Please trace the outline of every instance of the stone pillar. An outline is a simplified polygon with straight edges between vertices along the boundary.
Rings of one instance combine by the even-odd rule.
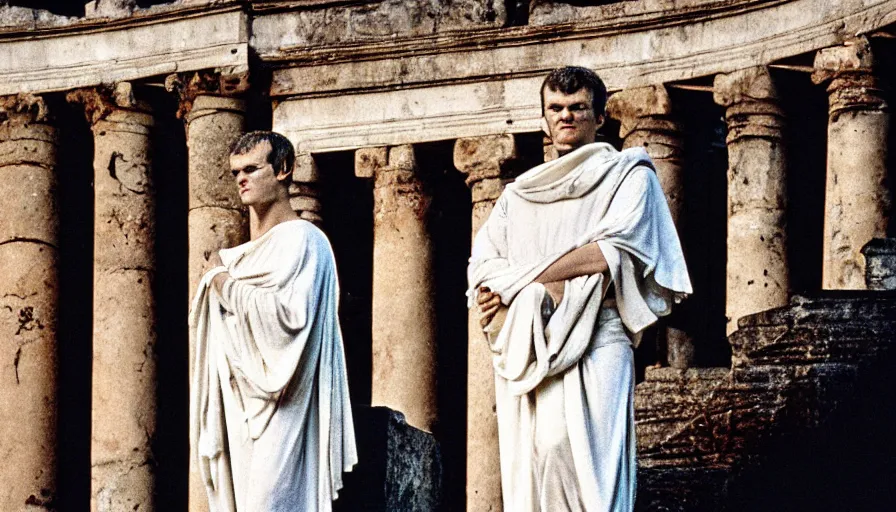
[[[56,489],[57,399],[57,342],[56,331],[58,288],[58,213],[56,199],[56,130],[48,123],[46,106],[40,97],[21,95],[0,97],[0,196],[0,337],[0,353],[3,363],[0,367],[0,450],[3,454],[3,462],[0,466],[0,510],[55,510]]]
[[[865,261],[860,249],[872,239],[886,237],[890,204],[890,198],[886,183],[889,133],[889,110],[877,77],[873,74],[874,60],[868,40],[861,37],[842,46],[821,50],[816,54],[813,81],[818,84],[826,83],[829,96],[829,112],[823,272],[822,287],[826,289],[865,289]]]
[[[155,463],[152,449],[156,425],[156,331],[155,304],[152,288],[155,277],[154,263],[155,207],[150,140],[153,118],[147,105],[135,100],[130,84],[119,83],[112,97],[102,89],[79,90],[69,94],[70,100],[83,102],[94,133],[95,207],[91,471],[91,509],[95,511],[154,510]]]
[[[229,164],[230,146],[246,129],[246,103],[241,97],[248,89],[247,74],[226,74],[205,71],[179,75],[170,75],[166,80],[166,89],[177,94],[180,100],[179,116],[185,120],[188,151],[189,229],[189,251],[188,258],[189,280],[189,296],[193,295],[213,253],[223,248],[238,245],[248,240],[248,218],[240,201]]]
[[[295,167],[293,171],[293,182],[289,189],[290,203],[294,211],[302,218],[320,226],[322,222],[322,207],[319,197],[318,181],[319,177],[317,165],[312,155],[307,153],[297,153]]]
[[[195,294],[201,277],[208,268],[208,259],[218,250],[239,245],[249,239],[248,216],[239,198],[229,165],[230,146],[246,129],[246,104],[242,97],[248,89],[247,73],[231,71],[223,73],[206,71],[168,76],[165,87],[178,95],[180,102],[179,116],[185,120],[188,152],[188,228],[189,246],[187,262],[188,268],[189,298]],[[195,449],[191,447],[190,461],[189,508],[190,512],[203,512],[208,510],[208,498],[196,466]],[[189,348],[188,371],[192,377],[195,341],[191,338]]]
[[[476,310],[471,308],[468,320],[467,436],[467,511],[502,511],[502,494],[493,364],[491,351],[480,327]],[[468,177],[466,181],[472,192],[472,232],[473,238],[488,217],[504,186],[502,179],[506,165],[517,158],[515,141],[512,134],[458,139],[454,148],[454,166]]]
[[[432,247],[427,221],[431,199],[425,190],[411,145],[359,149],[355,156],[356,176],[374,178],[374,226],[372,322],[372,405],[389,407],[405,414],[408,424],[431,433],[437,418],[435,320],[433,296]]]
[[[624,138],[623,148],[643,146],[655,164],[657,175],[666,198],[675,224],[681,233],[681,213],[683,206],[683,144],[681,127],[672,115],[672,104],[666,89],[662,84],[634,89],[624,90],[611,96],[607,105],[608,116],[620,121],[620,137]],[[693,366],[694,354],[693,341],[684,330],[670,325],[664,320],[660,329],[661,345],[665,344],[666,359],[671,367],[682,369]],[[672,323],[680,322],[677,314],[673,314]]]
[[[727,144],[729,165],[728,172],[728,217],[726,310],[728,335],[737,329],[737,321],[740,317],[774,307],[785,305],[789,299],[789,276],[787,264],[786,211],[786,164],[782,136],[783,116],[773,82],[766,68],[756,67],[716,76],[714,82],[714,100],[726,108],[725,118],[728,126]]]

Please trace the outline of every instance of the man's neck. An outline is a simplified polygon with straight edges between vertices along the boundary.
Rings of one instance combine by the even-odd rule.
[[[250,206],[250,240],[254,240],[263,235],[275,226],[280,223],[298,219],[299,217],[291,208],[288,198],[264,205],[256,205]]]

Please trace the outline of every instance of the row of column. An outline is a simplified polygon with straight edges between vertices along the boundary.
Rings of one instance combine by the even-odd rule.
[[[373,402],[405,412],[410,423],[428,431],[436,420],[434,320],[431,304],[431,246],[424,223],[428,201],[416,172],[412,146],[361,149],[356,152],[356,175],[375,179],[373,375]],[[775,84],[765,66],[715,76],[713,100],[725,108],[728,156],[728,215],[726,309],[729,333],[735,331],[739,317],[788,303],[791,288],[787,260],[787,160],[783,139],[784,116]],[[830,289],[864,289],[861,247],[872,238],[885,236],[888,210],[885,164],[889,117],[875,78],[869,44],[863,39],[817,53],[814,81],[829,84],[830,101],[823,288]],[[491,355],[474,318],[469,321],[467,404],[467,510],[501,510],[501,490]],[[682,129],[673,117],[670,97],[662,85],[614,93],[608,104],[608,115],[619,120],[624,146],[644,146],[653,159],[673,217],[678,224],[684,202]],[[466,175],[473,199],[472,232],[474,236],[501,193],[508,163],[517,156],[512,135],[457,139],[454,154],[455,167]],[[670,363],[681,368],[692,364],[693,345],[685,332],[666,326]]]
[[[95,134],[95,217],[93,417],[92,451],[93,510],[152,508],[156,362],[155,307],[152,293],[155,202],[153,190],[150,134],[154,123],[150,106],[139,100],[128,83],[115,88],[72,91],[68,100],[83,104]],[[0,100],[0,167],[16,190],[0,196],[0,270],[7,278],[0,286],[0,328],[14,341],[0,348],[11,363],[0,368],[0,442],[32,436],[1,471],[0,509],[52,502],[55,486],[55,437],[57,234],[58,218],[54,195],[56,134],[41,97],[17,96]],[[426,225],[430,197],[418,169],[412,145],[357,150],[355,175],[374,180],[373,372],[372,402],[404,412],[411,425],[430,431],[438,418],[432,244]],[[716,76],[713,98],[726,108],[729,153],[727,310],[730,333],[740,316],[786,303],[790,289],[786,258],[786,160],[782,143],[783,116],[773,82],[764,67]],[[825,230],[824,288],[863,288],[861,248],[869,239],[885,235],[888,210],[885,166],[889,116],[872,71],[873,61],[867,41],[861,40],[817,53],[815,82],[828,84],[830,103]],[[166,85],[181,97],[189,150],[189,278],[191,294],[212,251],[246,240],[248,221],[241,212],[228,171],[228,146],[245,128],[245,77],[199,73],[173,76]],[[616,93],[607,108],[620,121],[624,146],[644,145],[653,158],[674,218],[679,219],[682,202],[682,135],[665,88],[656,86]],[[469,348],[467,452],[468,510],[500,510],[500,471],[498,467],[493,375],[488,350],[471,318]],[[455,144],[454,165],[465,174],[473,196],[472,234],[478,230],[501,191],[508,166],[517,156],[512,135],[460,139]],[[318,171],[310,155],[299,155],[290,199],[303,218],[319,223],[321,207],[317,185]],[[685,366],[692,348],[686,335],[669,329],[670,353],[680,353]],[[191,510],[202,510],[206,502],[202,487],[191,470]]]
[[[154,510],[156,461],[153,454],[157,409],[156,304],[154,299],[156,218],[152,139],[155,122],[152,108],[128,82],[114,86],[69,91],[65,99],[81,105],[90,123],[94,141],[94,213],[92,410],[91,415],[91,509],[99,511]],[[7,342],[0,347],[0,356],[9,362],[0,366],[0,450],[6,458],[0,470],[0,510],[49,509],[56,507],[57,381],[57,338],[58,278],[57,133],[45,99],[36,95],[0,96],[0,170],[5,188],[0,197],[0,331]],[[232,75],[197,73],[172,77],[168,86],[181,97],[189,150],[189,278],[191,295],[212,251],[245,241],[248,231],[227,165],[230,143],[245,130],[245,105],[235,97],[246,90]],[[192,510],[202,510],[206,502],[203,486],[197,488],[202,493]]]

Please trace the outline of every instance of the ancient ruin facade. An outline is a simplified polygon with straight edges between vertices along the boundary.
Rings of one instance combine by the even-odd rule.
[[[202,486],[187,454],[187,400],[192,353],[186,326],[189,299],[212,252],[247,240],[250,219],[240,204],[227,165],[229,144],[245,130],[272,129],[286,135],[298,150],[290,201],[301,217],[321,226],[333,242],[342,285],[341,313],[352,393],[362,438],[358,476],[347,478],[342,511],[372,499],[388,510],[501,510],[494,386],[489,349],[466,310],[465,271],[471,240],[509,179],[552,156],[541,131],[539,87],[547,71],[567,64],[589,67],[606,80],[611,96],[601,138],[619,147],[644,146],[653,159],[684,245],[696,292],[646,337],[638,355],[642,381],[636,390],[643,510],[715,510],[779,424],[793,432],[818,426],[830,410],[829,394],[852,386],[863,367],[875,365],[896,328],[892,295],[892,230],[889,103],[896,51],[896,0],[641,0],[564,2],[551,0],[96,0],[86,4],[6,1],[0,1],[0,398],[0,510],[207,510]]]

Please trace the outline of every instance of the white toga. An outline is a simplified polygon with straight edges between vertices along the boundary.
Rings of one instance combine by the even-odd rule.
[[[191,406],[191,449],[205,483],[212,512],[255,512],[330,511],[342,483],[342,471],[350,471],[357,459],[342,340],[337,315],[339,290],[332,250],[323,232],[305,220],[295,220],[279,224],[256,240],[220,252],[224,265],[205,274],[193,302],[190,321],[196,349]],[[212,278],[225,271],[231,274],[219,295],[211,286]]]
[[[606,143],[593,143],[527,172],[507,186],[475,239],[469,268],[470,306],[481,285],[499,294],[504,304],[510,306],[500,332],[488,338],[494,355],[504,509],[513,512],[579,510],[602,512],[632,511],[634,503],[636,458],[632,401],[634,385],[631,339],[637,343],[643,330],[671,310],[671,304],[692,291],[676,230],[649,157],[641,147],[619,152]],[[562,301],[553,310],[542,285],[532,281],[560,257],[574,249],[596,240],[610,268],[609,281],[600,274],[567,280]],[[615,288],[617,307],[601,309],[600,304],[610,282]]]

